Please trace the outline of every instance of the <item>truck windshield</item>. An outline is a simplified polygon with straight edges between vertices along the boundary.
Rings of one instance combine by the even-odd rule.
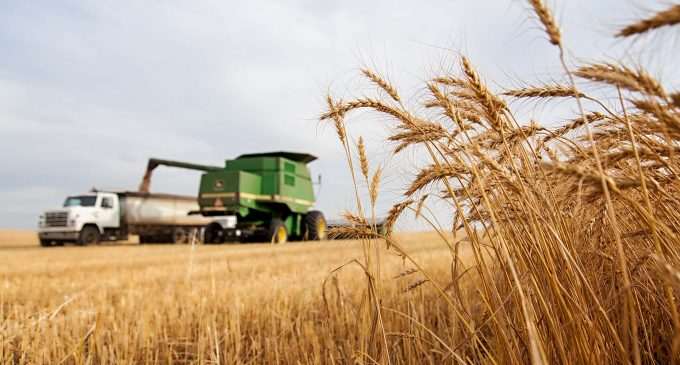
[[[97,198],[96,196],[71,196],[73,197],[68,197],[64,203],[64,207],[79,206],[87,207],[91,207],[95,206],[95,205]]]

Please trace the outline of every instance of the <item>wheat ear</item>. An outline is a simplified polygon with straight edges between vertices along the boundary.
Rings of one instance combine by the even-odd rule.
[[[673,5],[673,6],[663,11],[656,13],[652,17],[638,21],[625,27],[616,33],[616,37],[626,37],[641,34],[657,28],[674,25],[680,23],[680,5]]]

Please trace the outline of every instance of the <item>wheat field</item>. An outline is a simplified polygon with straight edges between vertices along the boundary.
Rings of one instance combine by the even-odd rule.
[[[364,288],[363,271],[351,263],[333,274],[334,269],[361,255],[358,241],[333,241],[313,243],[227,245],[216,246],[108,244],[86,247],[70,246],[44,249],[38,246],[32,233],[4,231],[0,236],[0,323],[0,362],[10,364],[148,364],[331,363],[350,363],[359,356],[361,333],[370,333],[371,323],[361,322]],[[440,318],[430,318],[429,307],[423,307],[422,299],[430,295],[426,285],[418,285],[422,278],[399,256],[384,251],[385,292],[401,303],[394,307],[428,323],[430,328],[441,327],[441,337],[447,334],[437,320],[447,321],[443,311]],[[451,257],[436,234],[401,234],[400,239],[409,251],[445,282]],[[396,333],[391,336],[423,337],[428,347],[405,349],[412,352],[430,351],[431,337],[424,328],[415,327],[405,333]],[[406,320],[394,315],[395,329],[401,329]]]
[[[677,85],[660,78],[635,60],[606,58],[586,62],[573,52],[552,10],[543,0],[530,0],[525,3],[530,16],[554,51],[554,62],[559,71],[540,80],[522,80],[520,88],[492,87],[468,56],[457,52],[454,66],[424,80],[420,94],[410,100],[385,77],[371,69],[361,69],[366,87],[376,90],[372,95],[357,87],[355,96],[329,94],[320,121],[334,127],[356,186],[368,186],[368,200],[357,191],[356,209],[345,217],[361,228],[372,223],[382,166],[372,166],[361,136],[353,135],[353,124],[379,120],[392,127],[388,139],[395,155],[407,150],[422,157],[401,200],[394,203],[386,222],[386,237],[389,245],[391,226],[403,213],[412,211],[439,232],[447,232],[430,217],[428,206],[433,202],[448,204],[454,229],[463,229],[470,238],[475,276],[452,274],[452,287],[473,281],[475,290],[446,292],[432,284],[453,315],[450,327],[455,334],[448,348],[455,363],[531,364],[680,363],[680,241],[679,160],[680,138],[680,92]],[[644,42],[652,35],[676,37],[680,18],[680,4],[666,4],[662,9],[611,31],[623,48],[635,40],[648,55],[674,48],[673,42]],[[573,115],[567,120],[548,115],[537,121],[517,111],[520,100],[535,110],[570,105]],[[370,347],[369,356],[384,364],[402,358],[391,352],[390,341],[379,341]],[[383,338],[391,330],[380,319],[385,310],[379,290],[371,290],[368,295]],[[376,276],[381,263],[379,253],[372,254],[369,241],[362,260],[370,278]],[[375,239],[383,237],[372,229],[348,228],[339,233],[360,238]],[[487,234],[483,240],[475,233],[478,228]],[[392,249],[409,257],[396,243]],[[409,359],[418,363],[426,360],[421,357]]]
[[[1,361],[14,364],[44,363],[89,364],[109,363],[274,364],[554,364],[680,364],[680,199],[680,90],[640,65],[625,60],[583,61],[572,53],[552,10],[541,0],[529,0],[526,4],[545,41],[554,47],[554,61],[559,71],[546,81],[525,80],[520,88],[493,88],[465,54],[457,54],[455,69],[426,79],[416,100],[405,100],[401,91],[374,70],[362,69],[359,74],[376,94],[358,88],[355,97],[329,95],[319,121],[333,127],[350,172],[356,200],[352,210],[342,215],[351,224],[332,230],[332,234],[353,240],[285,245],[199,246],[144,246],[130,245],[41,249],[11,242],[0,250]],[[375,223],[384,167],[366,153],[365,139],[353,133],[352,124],[379,120],[391,126],[388,141],[396,155],[406,150],[419,157],[410,182],[388,213],[380,231]],[[636,40],[662,31],[676,32],[680,19],[680,5],[675,4],[612,31],[612,37]],[[568,119],[531,120],[515,112],[516,99],[544,109],[569,104],[574,114]],[[432,234],[396,234],[393,228],[404,213],[432,227]],[[435,202],[446,207],[442,226],[430,207]],[[641,43],[654,53],[661,42]]]

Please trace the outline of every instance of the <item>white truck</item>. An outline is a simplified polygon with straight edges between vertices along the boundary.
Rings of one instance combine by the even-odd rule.
[[[200,215],[188,214],[199,209],[196,197],[192,197],[164,194],[154,194],[146,192],[112,191],[94,191],[89,193],[67,197],[61,209],[47,211],[40,215],[38,235],[42,246],[63,245],[64,242],[75,242],[81,245],[94,244],[104,241],[126,240],[130,234],[139,235],[139,243],[188,243],[192,239],[200,239],[202,235],[202,228],[211,221]]]

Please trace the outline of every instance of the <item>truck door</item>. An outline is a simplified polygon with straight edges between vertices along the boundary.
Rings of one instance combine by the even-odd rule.
[[[99,220],[102,227],[107,228],[119,228],[120,221],[119,208],[120,210],[118,197],[116,195],[102,194],[100,201],[100,218]]]

